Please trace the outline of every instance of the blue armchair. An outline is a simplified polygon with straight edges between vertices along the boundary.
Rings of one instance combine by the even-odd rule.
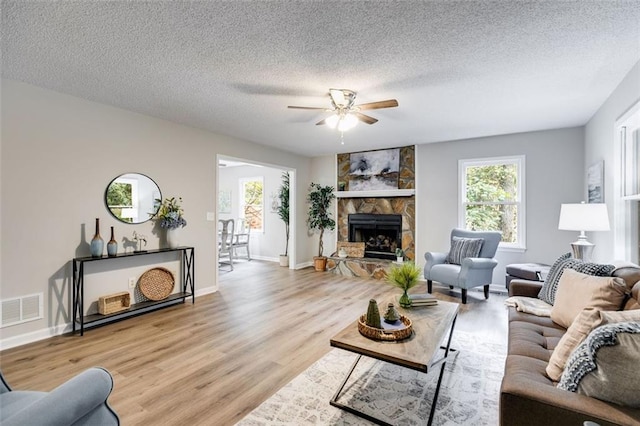
[[[36,426],[45,425],[75,426],[84,425],[100,426],[105,425],[119,425],[119,418],[109,406],[107,400],[113,388],[113,381],[110,373],[101,368],[90,368],[59,386],[50,392],[24,391],[13,391],[8,385],[0,371],[0,422],[3,426],[24,425]]]
[[[451,242],[454,247],[454,237],[469,239],[482,239],[480,251],[477,257],[463,257],[458,264],[448,262],[448,256],[452,253],[429,252],[425,253],[426,264],[424,268],[424,276],[427,281],[428,293],[432,293],[432,282],[436,281],[449,286],[461,288],[463,305],[467,303],[467,289],[479,286],[484,286],[485,299],[489,297],[489,285],[492,281],[493,270],[498,263],[494,258],[499,243],[501,239],[501,233],[494,231],[469,231],[461,229],[453,229],[451,233]]]

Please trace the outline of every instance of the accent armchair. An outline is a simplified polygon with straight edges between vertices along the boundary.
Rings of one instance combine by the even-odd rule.
[[[499,243],[501,239],[501,233],[494,231],[471,231],[460,229],[452,229],[451,234],[451,249],[449,253],[429,252],[425,253],[426,264],[424,268],[424,276],[427,281],[428,292],[432,293],[432,282],[437,281],[452,288],[456,287],[461,289],[463,305],[467,303],[467,290],[474,287],[483,286],[485,299],[489,298],[489,285],[492,281],[493,271],[498,262],[494,258]]]
[[[113,380],[109,372],[101,368],[94,367],[83,372],[59,386],[50,392],[26,391],[13,391],[8,385],[0,371],[0,423],[4,426],[28,426],[71,425],[75,426],[84,425],[98,426],[105,425],[119,425],[118,415],[108,406],[107,399],[113,388]]]

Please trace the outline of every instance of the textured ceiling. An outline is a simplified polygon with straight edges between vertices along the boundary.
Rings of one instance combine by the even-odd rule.
[[[2,76],[111,105],[310,156],[580,125],[585,124],[640,58],[640,3],[636,1],[405,1],[401,2],[327,1],[283,2],[241,1],[72,1],[38,2],[2,0]],[[287,109],[287,105],[329,106],[328,88],[348,88],[358,92],[357,103],[396,98],[400,107],[369,112],[380,121],[373,125],[360,124],[344,135],[344,146],[337,131],[313,124],[328,115],[324,112]]]

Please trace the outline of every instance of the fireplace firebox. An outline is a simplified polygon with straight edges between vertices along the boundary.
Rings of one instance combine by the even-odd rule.
[[[387,259],[396,259],[395,252],[397,248],[402,248],[401,242],[402,224],[402,215],[396,214],[348,214],[348,228],[349,242],[365,242],[365,257]]]

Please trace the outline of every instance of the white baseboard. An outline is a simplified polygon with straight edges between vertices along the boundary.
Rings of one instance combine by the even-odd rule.
[[[39,330],[3,339],[0,339],[0,351],[43,340],[48,338],[72,332],[72,324],[70,323],[60,325]],[[211,286],[196,291],[196,298],[205,295],[214,293],[218,291],[217,287]]]
[[[71,332],[73,327],[70,323],[60,325],[39,330],[0,340],[0,350],[4,350],[9,349],[38,341],[59,335]]]

